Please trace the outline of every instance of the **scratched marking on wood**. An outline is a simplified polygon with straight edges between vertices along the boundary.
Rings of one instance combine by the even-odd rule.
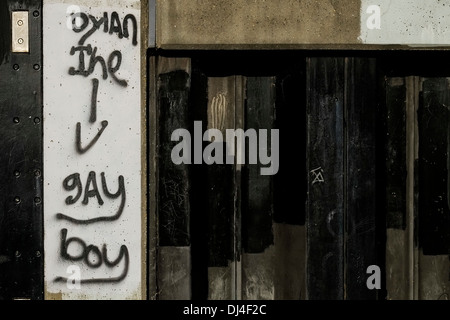
[[[156,166],[158,181],[157,199],[158,203],[157,210],[158,230],[156,266],[156,283],[158,292],[150,293],[160,299],[191,299],[191,265],[192,261],[190,245],[191,241],[190,228],[191,204],[189,195],[191,188],[190,171],[192,167],[186,164],[175,165],[172,161],[171,156],[172,148],[176,142],[171,141],[171,134],[178,129],[188,129],[190,125],[189,101],[191,60],[187,58],[167,58],[159,57],[157,68],[157,97],[155,103],[157,104],[158,124],[156,129],[159,133],[157,150],[158,154]]]
[[[44,93],[45,227],[45,271],[47,298],[59,293],[62,299],[140,299],[142,295],[142,267],[145,262],[141,249],[146,237],[142,237],[141,160],[141,74],[140,1],[96,1],[94,5],[87,1],[66,2],[49,0],[44,2]]]

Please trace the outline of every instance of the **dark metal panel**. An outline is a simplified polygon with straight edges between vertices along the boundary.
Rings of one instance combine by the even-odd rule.
[[[1,139],[0,148],[0,292],[0,299],[43,299],[43,237],[42,214],[42,118],[42,21],[42,1],[7,1],[0,4],[1,29],[0,30],[0,135]],[[11,32],[10,13],[19,10],[28,10],[29,16],[30,53],[11,53]]]
[[[308,190],[308,209],[306,215],[307,237],[307,291],[308,299],[344,299],[344,253],[343,249],[344,203],[343,189],[344,175],[344,159],[343,155],[344,141],[344,70],[345,62],[343,58],[307,58],[307,87],[308,129],[307,152]]]

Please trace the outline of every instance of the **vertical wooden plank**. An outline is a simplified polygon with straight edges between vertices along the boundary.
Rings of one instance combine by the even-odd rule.
[[[274,223],[273,227],[274,237],[274,300],[306,300],[306,295],[306,228],[302,225],[297,225]]]
[[[261,168],[267,166],[260,163],[258,158],[256,164],[250,164],[247,156],[243,179],[244,187],[242,224],[243,244],[243,289],[243,299],[258,300],[274,300],[274,276],[275,272],[274,265],[275,252],[273,248],[274,240],[272,227],[273,215],[273,175],[262,175]],[[250,152],[250,148],[255,148],[252,152],[256,155],[260,147],[266,146],[262,151],[274,158],[278,152],[278,145],[272,151],[272,130],[274,125],[275,101],[275,77],[248,77],[246,91],[246,107],[245,128],[247,133],[253,130],[256,135],[256,141],[248,138],[246,148]],[[266,136],[261,135],[262,131],[266,132]]]
[[[384,208],[377,203],[376,185],[376,123],[377,105],[378,101],[376,93],[377,84],[376,63],[375,59],[357,58],[347,58],[346,68],[347,72],[346,107],[346,144],[345,148],[346,156],[345,192],[346,196],[346,279],[346,299],[354,300],[359,299],[368,300],[377,298],[379,294],[378,289],[369,289],[366,283],[368,277],[367,270],[369,266],[375,265],[384,271],[384,263],[378,259],[377,233],[383,230],[377,230],[377,213],[382,214]],[[382,274],[378,273],[380,283]]]
[[[306,152],[307,131],[306,122],[306,90],[305,57],[299,56],[297,61],[293,62],[291,68],[286,72],[276,76],[276,113],[275,126],[281,130],[283,138],[280,138],[280,147],[279,149],[281,162],[278,173],[274,177],[274,221],[278,223],[283,223],[295,225],[305,225],[305,211],[307,196],[308,185],[307,180],[308,175],[306,171],[307,159],[302,156],[298,157],[292,156],[292,149],[294,145],[301,155]],[[296,188],[285,188],[285,184],[289,181],[296,181],[297,185]],[[292,210],[294,203],[298,210]],[[298,166],[298,170],[291,169]]]
[[[208,241],[209,235],[209,229],[208,202],[205,195],[208,195],[208,186],[206,182],[207,172],[207,166],[203,165],[190,165],[191,177],[196,177],[191,180],[191,215],[190,219],[191,237],[191,280],[195,285],[192,286],[192,300],[206,300],[208,296],[208,274],[209,252],[209,245]],[[190,112],[193,121],[199,121],[204,124],[207,124],[208,101],[208,79],[199,63],[198,59],[192,57],[191,92],[191,108]],[[203,142],[203,147],[208,143]]]
[[[406,237],[405,244],[403,248],[403,253],[407,258],[407,265],[402,274],[407,274],[408,280],[403,286],[407,285],[408,293],[407,298],[411,300],[417,300],[419,284],[418,278],[419,272],[419,259],[417,225],[418,199],[417,195],[418,179],[417,165],[418,161],[418,126],[417,117],[419,105],[419,76],[408,76],[406,79],[406,87],[407,91],[406,100],[406,166],[407,170],[406,185],[406,194],[405,198],[406,206],[405,233]]]
[[[414,86],[408,86],[404,77],[391,77],[386,80],[386,111],[385,116],[386,130],[384,134],[386,138],[385,153],[386,160],[385,164],[386,186],[385,196],[386,200],[386,280],[387,300],[404,300],[409,299],[410,284],[408,254],[408,239],[406,219],[407,178],[414,179],[414,171],[407,171],[406,149],[407,151],[406,122],[409,105],[415,103],[407,97],[414,97]]]
[[[43,121],[42,100],[42,1],[33,1],[3,1],[0,5],[0,107],[2,114],[0,121],[0,165],[1,169],[0,180],[0,300],[23,299],[43,300],[44,285],[43,280],[44,275],[43,262],[44,253],[43,242],[43,194],[42,125]],[[29,40],[29,53],[11,53],[11,11],[28,10]]]
[[[322,299],[344,299],[344,253],[343,249],[344,203],[343,189],[344,163],[343,153],[344,143],[344,58],[319,58],[307,58],[307,95],[308,129],[307,152],[308,192],[308,204],[306,216],[307,238],[307,296],[309,300]]]
[[[158,214],[157,207],[158,175],[157,171],[158,165],[157,146],[159,133],[157,128],[159,127],[159,112],[157,106],[158,97],[157,92],[157,57],[152,53],[148,53],[147,58],[148,70],[147,68],[148,88],[148,104],[147,119],[148,123],[147,128],[148,145],[147,170],[148,174],[147,187],[149,205],[147,241],[148,262],[147,287],[149,300],[156,300],[158,297],[158,280],[157,276],[158,248]]]
[[[150,228],[150,223],[154,222],[154,216],[149,219],[150,207],[154,207],[153,203],[156,203],[156,199],[150,196],[150,191],[149,184],[151,179],[153,179],[153,170],[149,175],[149,167],[155,163],[155,161],[150,161],[151,155],[150,150],[154,150],[152,144],[157,140],[150,138],[149,133],[155,136],[153,129],[148,130],[151,125],[151,119],[155,119],[150,116],[149,105],[149,83],[154,81],[154,73],[151,73],[152,81],[149,77],[150,67],[150,60],[148,56],[149,39],[147,36],[150,28],[149,5],[149,0],[142,0],[140,3],[141,14],[139,23],[141,26],[140,31],[142,42],[140,49],[140,71],[141,81],[140,85],[141,93],[141,114],[140,118],[141,154],[141,235],[141,257],[144,257],[141,261],[141,292],[140,299],[145,300],[149,300],[150,287],[149,270],[151,269],[149,257],[151,257],[149,250],[149,246],[154,244],[150,241],[153,240],[149,234]]]
[[[243,195],[243,169],[249,162],[248,155],[245,156],[245,161],[238,161],[239,159],[238,155],[236,155],[236,161],[234,167],[234,204],[232,228],[233,245],[232,249],[233,253],[232,264],[232,299],[237,300],[242,300],[243,296],[243,261],[242,256],[243,252],[242,245],[242,220],[244,196]],[[235,75],[235,119],[234,128],[237,129],[241,128],[245,129],[246,114],[245,102],[247,98],[246,94],[247,82],[247,78],[240,75]]]
[[[447,162],[448,154],[448,132],[449,112],[448,108],[449,98],[448,81],[444,78],[428,78],[423,80],[423,96],[419,111],[419,207],[419,245],[425,255],[450,254],[450,218],[448,188]]]
[[[448,299],[450,287],[449,270],[450,238],[450,223],[448,178],[449,138],[449,82],[447,78],[421,78],[422,89],[418,113],[419,153],[419,190],[418,235],[419,255],[418,260],[419,264],[418,277],[419,283],[418,298],[427,300]]]
[[[294,61],[289,60],[289,68],[276,76],[276,117],[273,125],[281,132],[279,153],[281,161],[278,173],[273,177],[274,217],[273,229],[274,237],[274,299],[279,300],[306,300],[306,238],[305,217],[307,193],[307,184],[306,157],[301,155],[306,154],[306,90],[305,57],[296,55]],[[286,188],[294,182],[295,188]],[[300,156],[293,156],[292,148],[296,150],[295,154]]]
[[[387,228],[400,229],[404,230],[406,227],[406,182],[407,175],[406,162],[406,104],[407,96],[405,78],[401,77],[396,77],[387,79],[386,84],[386,173],[386,197],[387,211],[386,224]]]
[[[216,300],[231,299],[235,296],[234,289],[234,248],[235,190],[234,186],[235,180],[235,168],[233,164],[227,164],[225,160],[222,164],[213,163],[207,167],[207,212],[209,224],[208,231],[209,260],[208,265],[208,300]],[[236,96],[236,76],[227,77],[208,77],[208,84],[207,129],[219,129],[225,142],[226,130],[235,128]],[[223,141],[224,159],[227,152],[224,149],[228,147]]]
[[[273,244],[272,220],[273,214],[273,196],[272,187],[273,175],[262,175],[261,168],[268,165],[262,165],[259,161],[255,164],[247,164],[245,168],[245,212],[243,218],[244,237],[245,241],[243,245],[245,252],[250,253],[262,253],[268,247]],[[248,139],[246,147],[247,151],[254,147],[256,150],[266,144],[267,149],[263,150],[268,156],[272,152],[271,147],[274,110],[274,91],[275,85],[273,77],[247,77],[247,93],[245,127],[246,131],[250,130],[254,130],[258,141]],[[267,136],[263,142],[260,130],[266,132]],[[278,153],[278,147],[272,151]],[[253,142],[253,145],[248,145]]]
[[[191,266],[190,255],[190,227],[189,223],[190,211],[189,190],[190,192],[189,163],[175,164],[172,159],[172,149],[178,142],[172,142],[172,133],[179,128],[187,130],[191,127],[189,107],[191,65],[189,58],[174,58],[158,57],[157,66],[158,82],[157,86],[158,98],[158,121],[159,125],[158,148],[158,189],[157,193],[158,203],[158,237],[157,270],[157,290],[158,298],[163,300],[176,299],[191,299],[191,287],[190,270]]]

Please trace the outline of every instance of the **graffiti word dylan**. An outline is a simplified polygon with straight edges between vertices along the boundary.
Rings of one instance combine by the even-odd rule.
[[[81,33],[86,30],[87,30],[79,40],[78,44],[82,46],[88,38],[103,26],[103,33],[116,34],[119,39],[125,38],[129,38],[130,34],[129,26],[130,22],[132,26],[132,43],[135,47],[137,44],[137,20],[133,14],[128,14],[121,20],[118,13],[114,11],[108,16],[108,12],[104,12],[102,17],[98,18],[90,14],[80,12],[79,8],[75,6],[75,10],[70,15],[67,21],[71,21],[66,25],[70,26],[73,31],[77,33]],[[88,29],[89,25],[91,29]]]

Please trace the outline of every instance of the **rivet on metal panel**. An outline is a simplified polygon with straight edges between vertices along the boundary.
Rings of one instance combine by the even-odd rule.
[[[36,204],[40,204],[41,202],[41,198],[40,197],[36,197],[35,196],[34,201]]]
[[[41,175],[41,171],[38,169],[37,168],[34,172],[35,176],[38,177]]]
[[[17,178],[20,177],[21,174],[19,170],[15,170],[14,172],[14,176]]]
[[[17,71],[18,69],[19,71],[19,65],[18,64],[14,64],[13,67],[13,69]]]
[[[13,120],[13,122],[17,124],[20,123],[20,118],[18,117],[14,117]]]
[[[33,66],[34,70],[39,70],[40,69],[40,65],[38,64],[34,64]]]
[[[25,53],[29,52],[29,38],[28,15],[28,11],[13,11],[12,14],[12,52]]]
[[[34,123],[37,124],[41,123],[40,122],[40,118],[39,117],[35,117],[34,119]]]
[[[18,196],[17,195],[14,199],[14,201],[16,204],[20,204],[21,200],[22,199]]]

